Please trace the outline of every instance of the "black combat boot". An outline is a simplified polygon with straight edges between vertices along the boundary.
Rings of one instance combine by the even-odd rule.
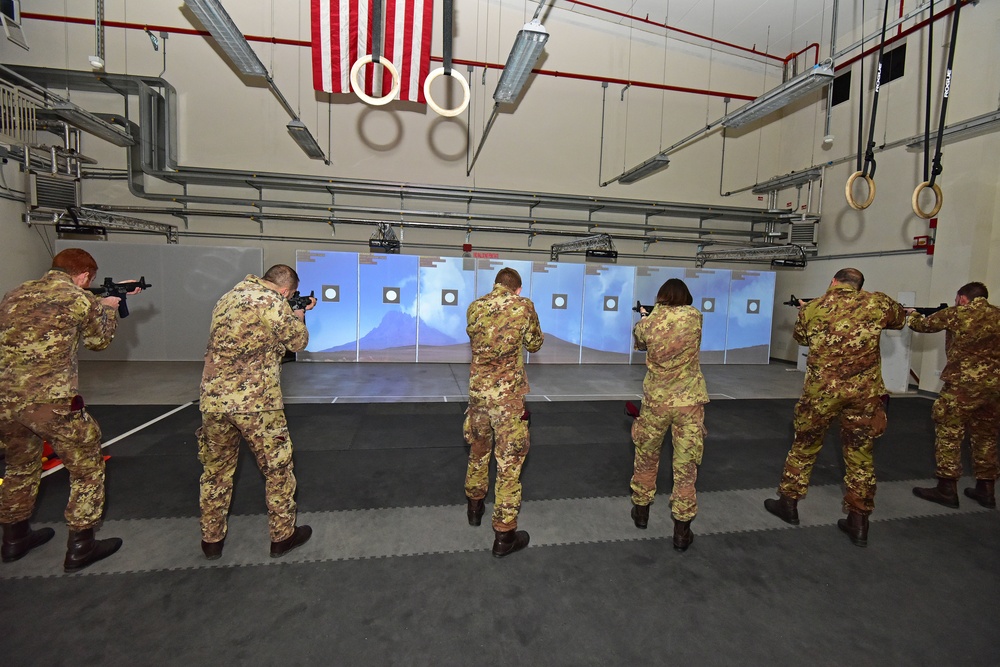
[[[964,494],[968,497],[975,500],[984,507],[994,509],[996,508],[996,503],[994,491],[995,484],[995,480],[976,479],[976,488],[968,488],[964,489]]]
[[[222,554],[224,546],[225,538],[217,542],[207,542],[203,540],[201,543],[201,547],[205,557],[209,560],[214,560],[220,558]]]
[[[951,508],[959,508],[959,501],[957,493],[957,479],[938,478],[937,486],[928,488],[914,487],[913,494],[919,498]]]
[[[636,505],[634,503],[631,512],[631,517],[633,520],[636,527],[641,529],[645,529],[647,528],[650,509],[650,505]]]
[[[492,553],[494,557],[501,558],[524,548],[529,544],[529,534],[525,531],[495,531],[495,540],[492,549]]]
[[[673,547],[676,551],[681,552],[685,551],[693,541],[694,537],[693,533],[690,528],[691,521],[680,521],[674,518]]]
[[[55,532],[52,528],[44,528],[37,530],[31,530],[28,519],[15,523],[2,525],[3,532],[2,545],[2,562],[13,562],[23,557],[31,550],[46,543],[54,536]]]
[[[790,498],[779,493],[778,499],[766,499],[764,502],[765,509],[770,513],[780,518],[789,524],[796,525],[800,524],[797,509],[797,499]]]
[[[119,538],[109,538],[96,541],[93,528],[79,531],[70,530],[69,534],[66,557],[64,563],[64,571],[68,573],[77,572],[94,563],[110,556],[119,550],[123,541]]]
[[[481,520],[485,511],[485,504],[484,499],[476,499],[468,498],[468,504],[467,513],[468,521],[470,526],[477,526],[481,525]]]
[[[311,526],[306,525],[295,527],[291,536],[283,540],[275,542],[271,541],[270,556],[274,558],[280,557],[305,543],[310,539],[312,532]]]
[[[869,524],[869,519],[867,515],[863,515],[857,512],[851,511],[846,519],[838,519],[838,528],[847,534],[854,545],[861,547],[866,547]]]

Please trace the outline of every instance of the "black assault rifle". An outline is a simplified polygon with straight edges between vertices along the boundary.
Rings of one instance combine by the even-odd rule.
[[[295,291],[292,296],[288,299],[288,303],[293,311],[298,310],[305,310],[310,304],[315,297],[314,290],[308,295],[300,295],[299,291]]]
[[[151,284],[145,282],[143,275],[138,281],[127,281],[119,283],[115,283],[111,277],[106,277],[103,284],[98,287],[89,287],[87,290],[99,297],[117,297],[120,299],[118,307],[118,313],[121,318],[126,318],[129,314],[126,300],[126,296],[137,288],[142,289],[147,289],[151,287]]]
[[[927,316],[949,307],[948,304],[942,302],[939,306],[933,307],[912,307],[913,310],[923,315]],[[782,302],[785,306],[786,305],[798,308],[800,300],[806,303],[814,299],[810,298],[805,298],[799,299],[793,293],[789,300]],[[903,306],[909,308],[911,307],[905,306]]]
[[[631,309],[635,312],[639,313],[641,318],[647,315],[654,309],[654,305],[642,305],[638,299],[636,305]],[[644,309],[648,312],[642,313],[640,309]]]

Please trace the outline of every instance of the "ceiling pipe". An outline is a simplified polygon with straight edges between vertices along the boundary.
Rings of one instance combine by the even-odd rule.
[[[744,100],[749,101],[755,97],[736,93],[678,86],[584,74],[539,69],[535,69],[531,72],[537,75],[558,77],[599,82],[606,82],[644,88]],[[143,31],[147,29],[160,32],[199,36],[211,37],[210,32],[176,27],[115,21],[104,21],[105,27],[110,27]],[[24,12],[23,17],[32,19],[84,25],[94,25],[94,19],[75,17],[70,17]],[[307,41],[245,35],[248,41],[287,45],[311,48],[311,42]],[[463,65],[488,69],[502,70],[505,63],[491,63],[483,61],[469,60],[453,58],[452,65]],[[441,57],[432,55],[430,59],[434,62],[444,62]],[[787,60],[776,57],[781,63]]]

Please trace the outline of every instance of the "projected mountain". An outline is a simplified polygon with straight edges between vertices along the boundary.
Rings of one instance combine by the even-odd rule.
[[[417,320],[413,316],[399,311],[393,311],[386,314],[378,325],[358,341],[358,347],[363,350],[374,350],[396,348],[415,345]],[[451,337],[430,326],[425,323],[421,325],[420,336],[420,344],[431,346],[453,345],[457,342]],[[322,350],[322,352],[341,352],[355,349],[356,345],[354,341]]]

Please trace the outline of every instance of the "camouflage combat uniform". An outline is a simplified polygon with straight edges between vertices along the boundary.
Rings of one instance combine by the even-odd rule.
[[[797,500],[806,495],[812,470],[822,445],[825,432],[834,418],[839,418],[843,455],[846,467],[844,509],[866,516],[873,511],[876,486],[873,458],[874,440],[885,432],[886,416],[882,397],[886,392],[881,372],[880,336],[883,329],[902,329],[906,316],[902,306],[884,294],[866,292],[841,283],[830,286],[824,295],[809,302],[801,308],[793,332],[794,340],[809,348],[803,393],[795,408],[794,419],[795,437],[785,463],[779,494]]]
[[[118,322],[117,309],[103,305],[97,297],[73,283],[69,274],[53,268],[40,279],[27,282],[7,293],[0,305],[0,439],[6,443],[6,478],[0,488],[0,523],[11,524],[30,519],[35,505],[42,468],[43,440],[49,442],[69,473],[71,491],[64,516],[71,531],[80,531],[95,527],[102,517],[105,497],[105,467],[101,449],[101,431],[95,420],[88,414],[78,393],[78,349],[80,341],[90,350],[104,350],[114,338]]]
[[[946,331],[946,347],[947,363],[940,377],[944,384],[932,411],[936,433],[935,451],[937,478],[956,479],[962,476],[961,445],[968,424],[970,435],[974,473],[979,480],[996,480],[1000,474],[998,463],[997,440],[1000,429],[1000,309],[992,305],[983,297],[977,297],[967,304],[948,308],[926,317],[917,313],[912,314],[909,323],[911,330],[924,333]]]
[[[685,305],[672,307],[657,305],[649,315],[640,319],[633,331],[636,349],[647,351],[647,371],[643,385],[643,399],[640,413],[632,427],[632,436],[635,447],[634,472],[631,482],[633,504],[643,506],[652,503],[655,493],[662,443],[667,430],[671,430],[673,449],[673,489],[670,498],[671,514],[677,521],[691,521],[697,513],[696,482],[698,465],[702,462],[704,435],[704,404],[709,402],[705,381],[700,368],[699,357],[702,329],[702,315],[697,309]]]
[[[296,507],[294,497],[296,482],[293,472],[292,445],[287,428],[280,385],[280,362],[286,350],[303,351],[309,340],[305,324],[295,316],[286,300],[256,276],[249,275],[221,298],[214,309],[201,386],[200,403],[202,426],[198,431],[199,459],[205,468],[200,480],[201,529],[204,542],[217,542],[225,538],[241,435],[246,440],[264,476],[271,542],[278,542],[291,536],[295,529]]]
[[[492,518],[493,529],[504,532],[515,530],[521,501],[520,473],[529,446],[528,423],[522,420],[525,408],[524,397],[530,390],[524,370],[524,348],[531,352],[539,351],[544,339],[533,304],[529,299],[517,295],[502,285],[496,283],[492,292],[473,302],[467,312],[467,329],[472,349],[470,373],[469,403],[463,429],[470,451],[465,488],[467,497],[476,500],[486,497],[489,484],[489,465],[494,439],[497,464],[496,501]]]

